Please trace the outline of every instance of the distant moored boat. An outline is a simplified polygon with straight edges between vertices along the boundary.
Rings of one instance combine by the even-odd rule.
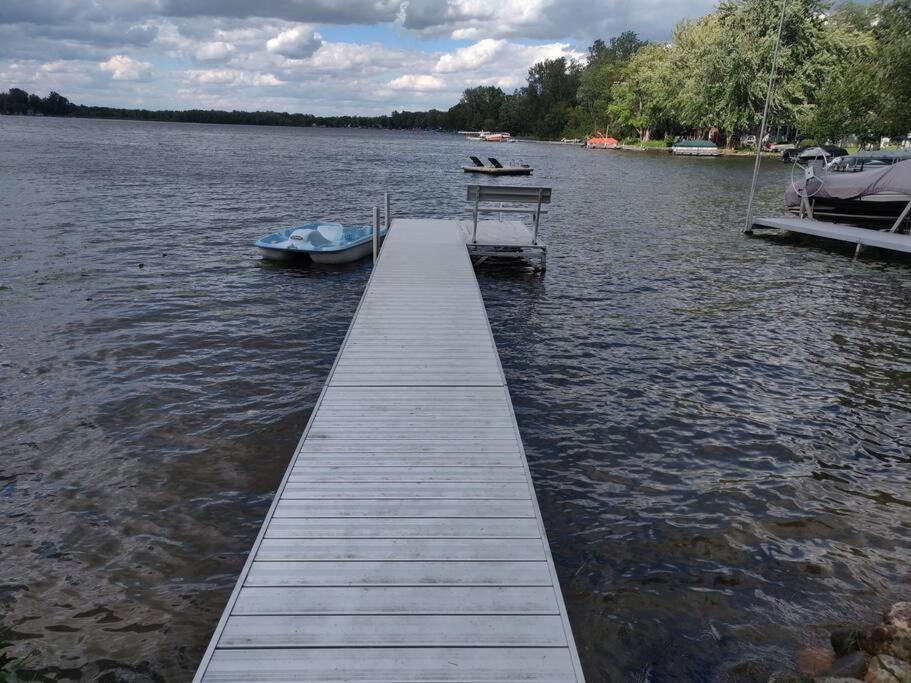
[[[490,165],[484,164],[477,156],[469,156],[473,163],[472,166],[463,166],[463,171],[467,173],[478,173],[490,175],[516,176],[521,175],[531,175],[534,169],[529,164],[518,162],[511,162],[507,165],[502,164],[496,158],[488,158]]]
[[[617,139],[598,133],[593,137],[589,138],[586,143],[586,147],[590,149],[616,149],[620,148],[620,143]]]
[[[718,156],[720,153],[716,144],[710,140],[698,139],[693,140],[682,140],[675,142],[671,149],[673,155],[692,156]]]

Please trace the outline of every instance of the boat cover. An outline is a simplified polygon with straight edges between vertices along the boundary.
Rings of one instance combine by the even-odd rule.
[[[709,140],[699,139],[690,139],[686,140],[680,140],[673,143],[673,147],[696,148],[717,148],[717,145],[713,142]]]
[[[810,180],[810,190],[815,199],[834,199],[849,200],[887,192],[911,195],[911,159],[890,166],[876,168],[855,173],[830,173],[821,178],[817,177]],[[785,204],[790,207],[800,206],[800,198],[793,185],[789,184],[785,192]],[[801,179],[796,185],[802,189],[805,182]]]
[[[847,151],[843,148],[833,145],[819,145],[798,151],[798,158],[804,160],[822,158],[826,156],[831,157],[838,157],[847,155]]]

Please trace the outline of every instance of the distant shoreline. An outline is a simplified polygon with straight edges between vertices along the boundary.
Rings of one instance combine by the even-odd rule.
[[[280,128],[375,130],[430,133],[450,135],[458,135],[457,131],[440,129],[406,128],[372,125],[332,125],[316,123],[310,125],[260,122],[184,120],[146,117],[81,115],[83,114],[51,115],[36,113],[27,114],[0,112],[0,116],[32,118],[77,119],[135,122],[199,124],[243,126],[260,126]],[[670,147],[645,147],[634,144],[620,145],[619,149],[630,151],[660,153],[670,153]],[[556,140],[548,140],[522,137],[515,140],[522,142],[580,147],[585,148],[582,143],[567,143]],[[719,146],[719,156],[738,157],[754,157],[755,150],[734,150]],[[777,152],[762,151],[765,158],[774,158],[778,156]],[[145,110],[124,110],[132,112],[141,112]],[[610,152],[610,150],[592,150],[600,152]]]

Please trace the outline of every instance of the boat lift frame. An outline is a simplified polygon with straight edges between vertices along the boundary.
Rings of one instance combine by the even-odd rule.
[[[541,215],[548,212],[542,206],[551,202],[552,188],[542,187],[486,185],[468,185],[467,198],[472,214],[470,232],[466,236],[469,253],[480,264],[491,258],[537,260],[537,270],[543,273],[546,269],[546,246],[539,237]],[[532,215],[532,230],[520,221],[486,221],[482,223],[486,238],[479,241],[478,232],[481,213],[495,213],[499,216],[505,212]],[[484,203],[496,203],[496,206],[483,206]]]

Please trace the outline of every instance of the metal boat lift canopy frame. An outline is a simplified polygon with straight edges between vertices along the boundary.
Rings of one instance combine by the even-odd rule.
[[[532,244],[536,245],[538,241],[538,235],[542,205],[551,203],[552,189],[543,187],[476,185],[467,185],[467,201],[473,203],[473,220],[472,243],[477,244],[477,233],[479,212],[498,213],[524,213],[533,215],[533,227]],[[535,208],[511,207],[503,207],[502,203],[517,204],[535,204]],[[496,202],[502,204],[497,207],[481,207],[482,202]]]

